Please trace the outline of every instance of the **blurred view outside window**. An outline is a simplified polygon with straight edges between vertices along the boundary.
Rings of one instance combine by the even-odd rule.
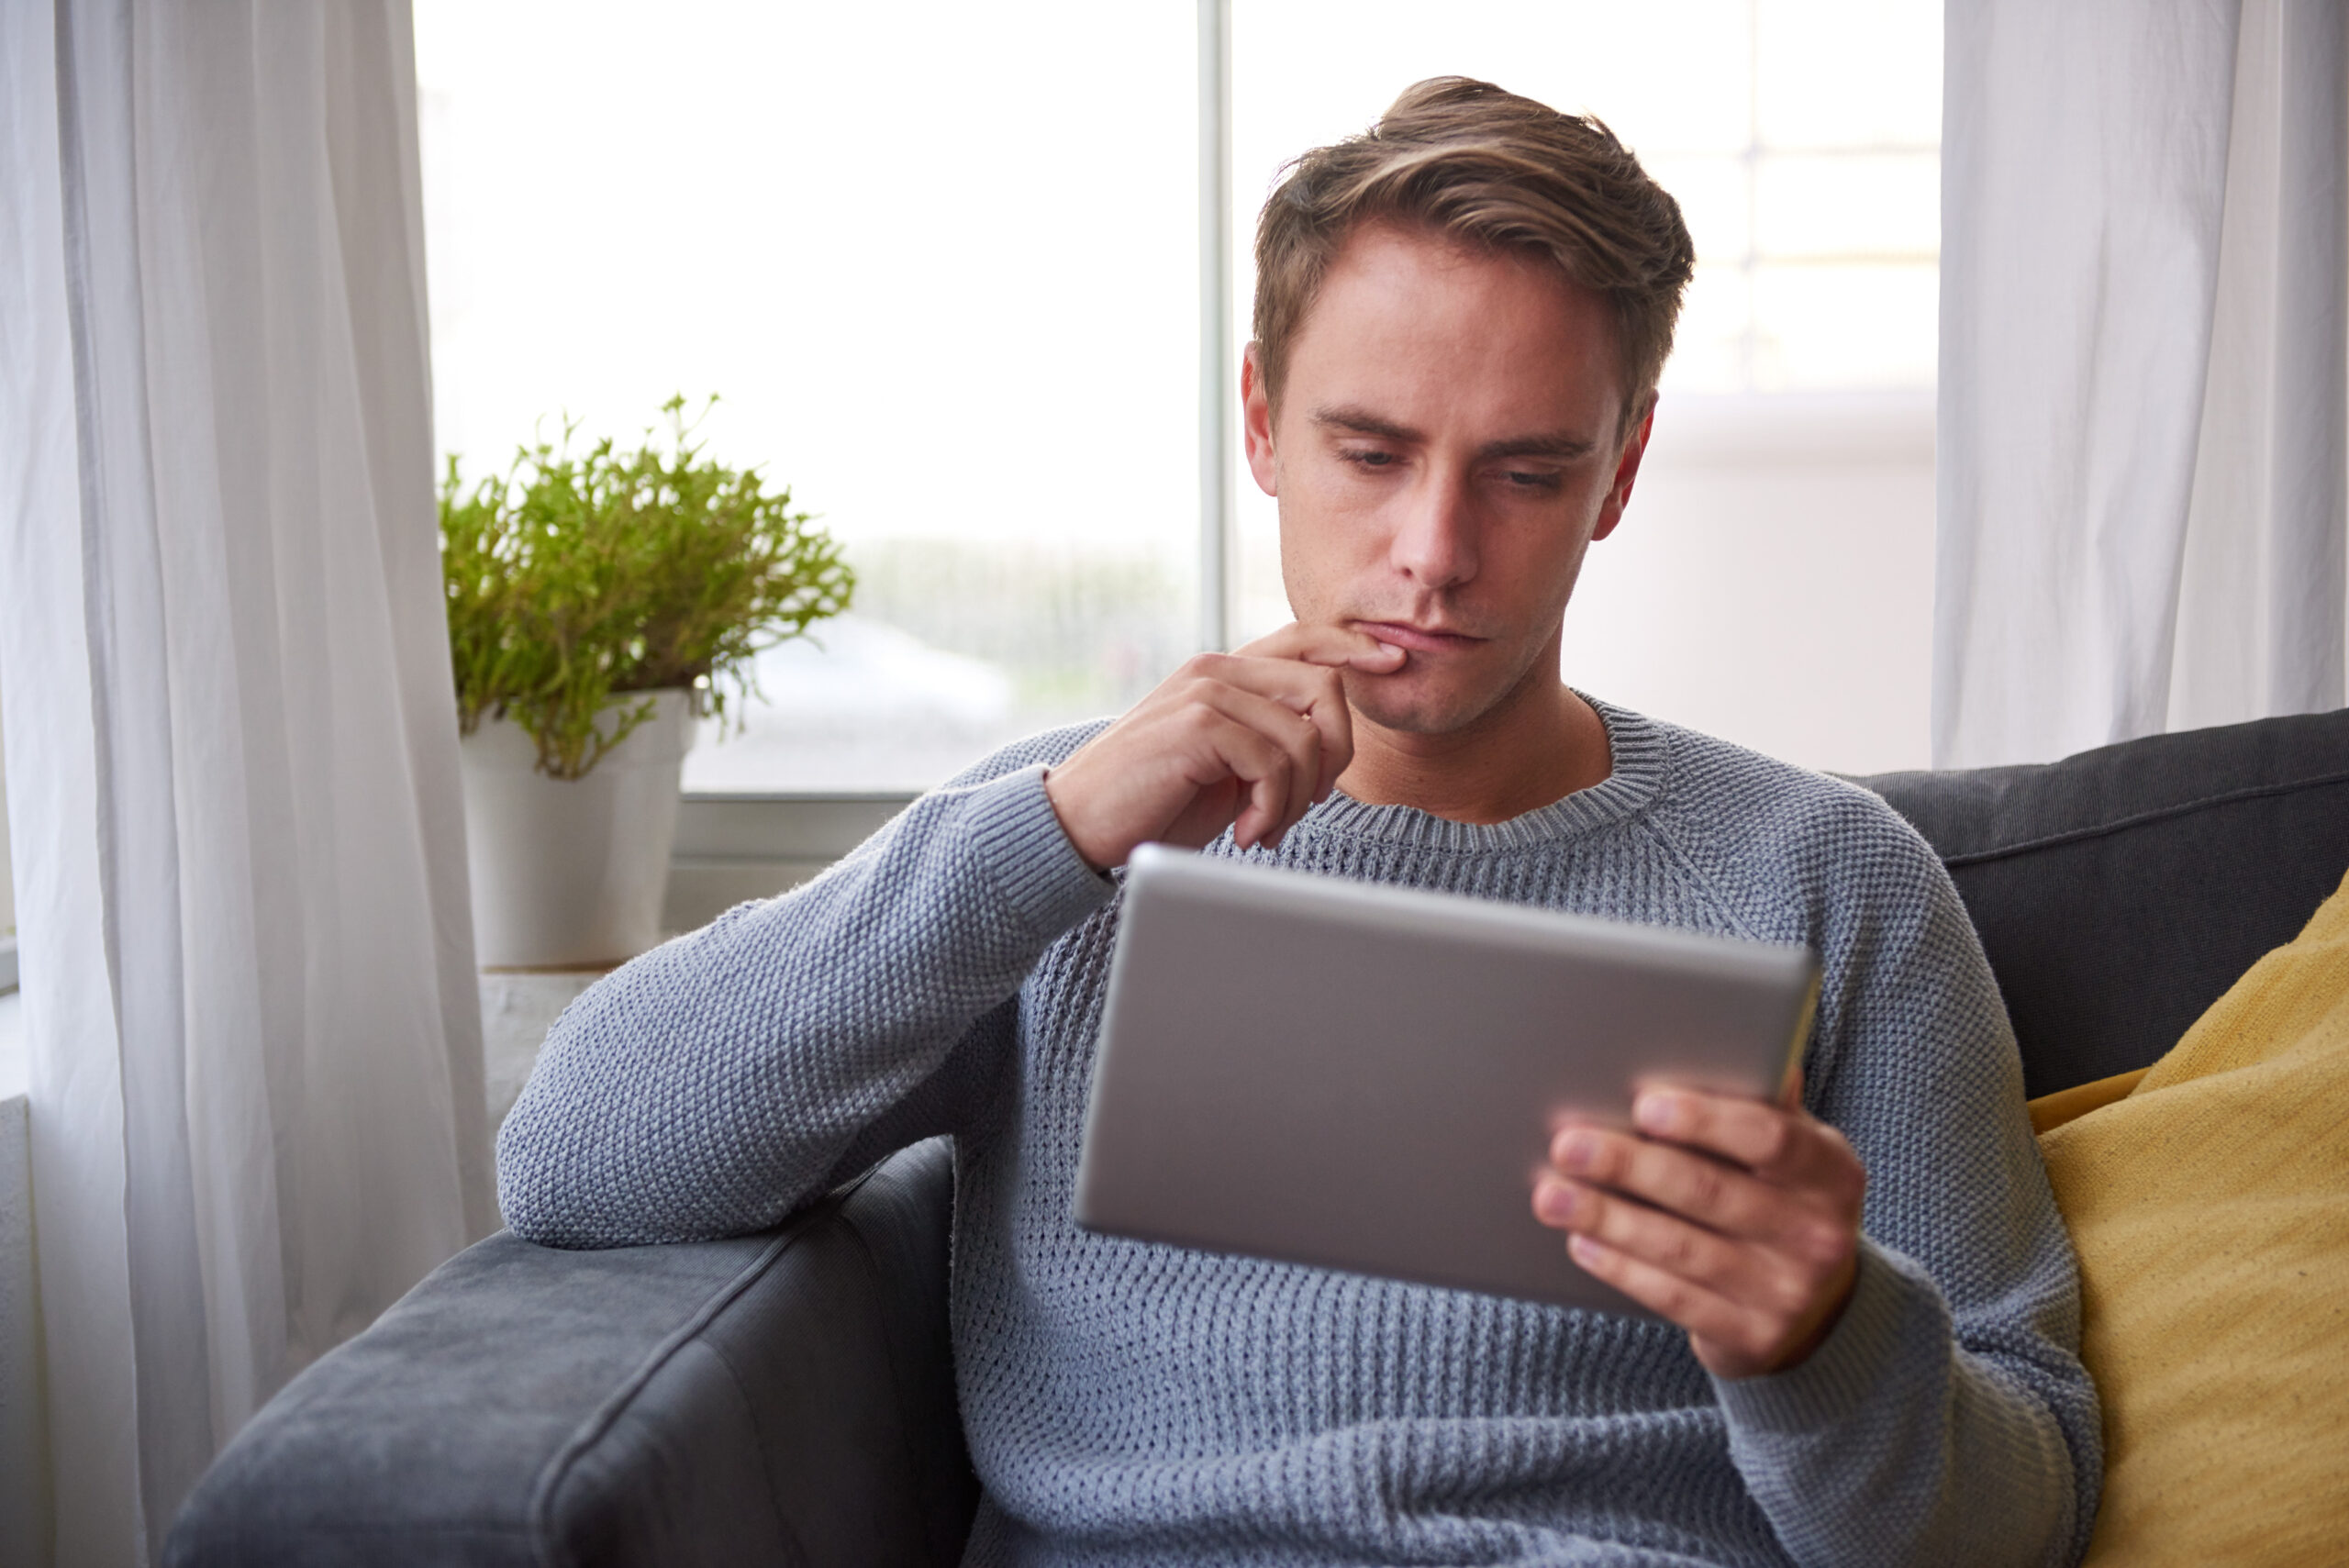
[[[701,432],[725,462],[759,464],[843,539],[861,581],[854,612],[764,656],[747,733],[696,746],[688,790],[885,790],[932,785],[1005,739],[1128,706],[1193,649],[1199,622],[1197,11],[1190,4],[811,6],[684,0],[657,8],[529,0],[416,0],[439,446],[478,476],[566,411],[590,434],[635,435],[671,393],[722,395]],[[1931,403],[1936,330],[1941,7],[1916,0],[1655,0],[1652,3],[1232,0],[1230,76],[1234,343],[1245,340],[1254,211],[1287,158],[1369,124],[1404,84],[1433,73],[1467,73],[1608,121],[1683,204],[1699,254],[1651,457],[1656,538],[1593,558],[1568,626],[1616,694],[1818,766],[1902,766],[1923,743],[1923,646],[1869,650],[1871,684],[1837,687],[1836,649],[1878,642],[1930,603]],[[1271,504],[1238,471],[1232,630],[1250,637],[1285,621]],[[1734,539],[1713,534],[1753,478],[1684,431],[1761,430],[1729,448],[1774,467],[1781,491]],[[1700,626],[1670,624],[1659,596],[1696,573],[1718,577]],[[1785,444],[1745,412],[1768,406],[1858,435]],[[1730,594],[1776,569],[1788,584],[1772,603]],[[1758,628],[1808,628],[1734,661]],[[1890,428],[1904,454],[1880,461],[1866,432]],[[1794,522],[1766,532],[1771,503]]]

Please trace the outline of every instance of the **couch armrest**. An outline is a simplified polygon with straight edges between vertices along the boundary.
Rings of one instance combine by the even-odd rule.
[[[945,1309],[952,1176],[951,1147],[941,1139],[903,1151],[773,1233],[718,1242],[589,1251],[545,1250],[502,1232],[451,1259],[368,1329],[294,1379],[221,1454],[184,1508],[167,1547],[166,1564],[689,1564],[955,1562],[977,1497],[957,1418]]]

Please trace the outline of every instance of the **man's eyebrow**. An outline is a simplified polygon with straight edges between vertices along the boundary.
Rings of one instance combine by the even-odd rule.
[[[1525,436],[1487,443],[1476,454],[1479,461],[1490,462],[1529,457],[1572,461],[1584,457],[1596,449],[1596,441],[1563,431]],[[1318,407],[1311,414],[1312,422],[1323,427],[1406,443],[1423,439],[1420,432],[1352,405]]]
[[[1354,406],[1331,406],[1316,408],[1311,415],[1313,422],[1321,426],[1401,442],[1412,442],[1423,439],[1419,432]]]
[[[1490,443],[1478,450],[1478,460],[1487,462],[1529,457],[1572,461],[1586,456],[1596,449],[1596,441],[1562,432],[1516,438]]]

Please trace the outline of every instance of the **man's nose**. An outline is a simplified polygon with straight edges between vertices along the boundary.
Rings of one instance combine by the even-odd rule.
[[[1425,589],[1444,589],[1466,583],[1475,575],[1478,567],[1475,522],[1464,476],[1431,470],[1425,480],[1406,497],[1390,551],[1390,564]]]

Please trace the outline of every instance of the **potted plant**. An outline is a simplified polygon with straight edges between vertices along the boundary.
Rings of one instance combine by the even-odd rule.
[[[854,580],[835,541],[753,469],[734,470],[705,457],[677,396],[663,406],[671,439],[621,452],[608,438],[574,455],[568,423],[561,442],[521,448],[508,472],[462,490],[453,455],[440,495],[441,550],[458,707],[476,943],[486,968],[603,967],[655,944],[691,720],[754,696],[752,656],[848,607]]]

